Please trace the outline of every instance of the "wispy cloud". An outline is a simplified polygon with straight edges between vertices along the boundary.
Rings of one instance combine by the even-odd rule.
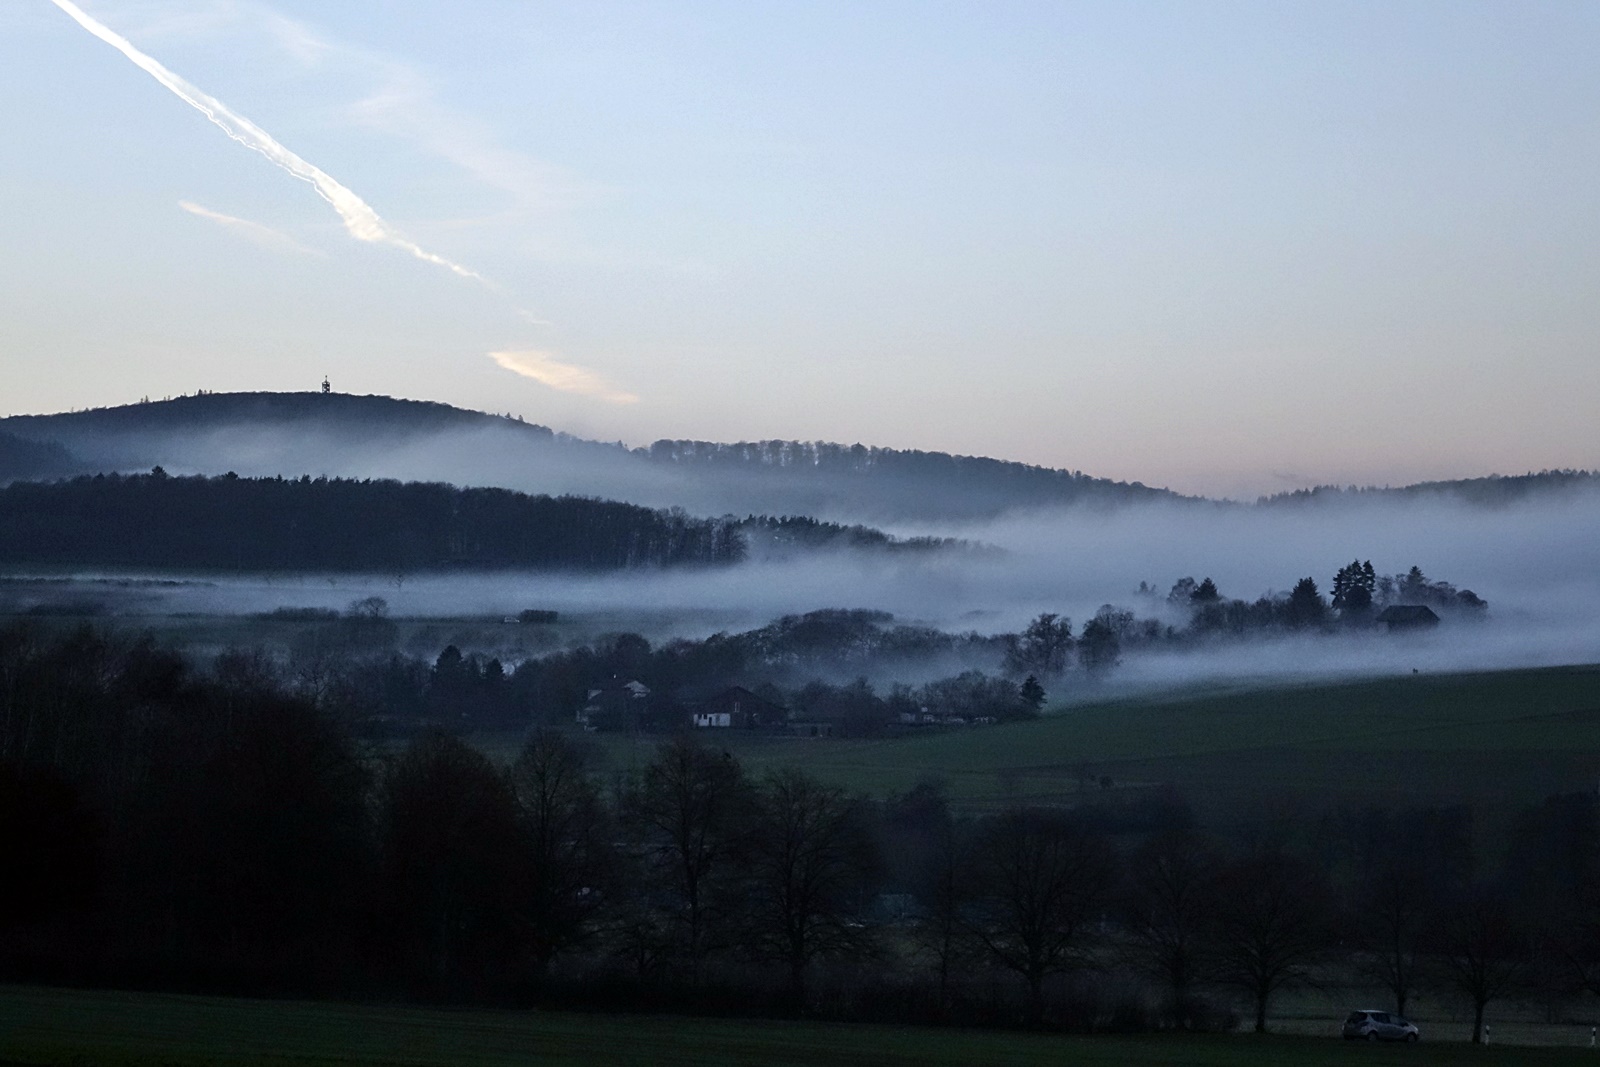
[[[559,360],[546,352],[535,350],[509,350],[488,353],[490,357],[502,368],[532,379],[552,389],[573,393],[614,404],[630,404],[638,402],[639,396],[619,389],[594,372]]]
[[[78,8],[71,0],[51,0],[54,4],[90,33],[111,46],[184,101],[196,109],[234,141],[258,153],[294,177],[309,183],[340,217],[348,233],[358,240],[394,247],[467,278],[488,284],[479,274],[421,247],[391,227],[360,197],[325,172],[284,147],[263,129],[190,83]]]
[[[572,205],[587,195],[577,180],[559,168],[502,145],[483,121],[440,104],[429,81],[407,66],[364,56],[369,65],[378,67],[384,84],[350,107],[350,116],[361,124],[407,140],[461,169],[481,184],[509,195],[514,213],[551,211]]]
[[[325,35],[319,28],[286,16],[266,4],[237,0],[213,0],[208,19],[186,11],[197,35],[233,27],[265,37],[304,68],[337,68],[345,75],[353,74],[367,82],[358,99],[342,108],[345,119],[402,139],[462,170],[479,184],[510,196],[509,209],[495,212],[493,225],[532,213],[552,213],[592,195],[594,187],[561,168],[507,146],[488,123],[439,101],[432,79],[412,64],[385,53]]]
[[[259,223],[214,211],[198,204],[185,200],[178,203],[178,207],[192,215],[217,223],[232,232],[264,248],[274,251],[324,257],[326,253],[300,243],[289,235]]]

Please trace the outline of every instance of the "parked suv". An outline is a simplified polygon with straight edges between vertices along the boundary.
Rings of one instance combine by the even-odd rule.
[[[1385,1040],[1415,1042],[1420,1038],[1417,1026],[1402,1016],[1379,1010],[1365,1009],[1352,1012],[1343,1023],[1342,1034],[1346,1040],[1363,1039],[1371,1041]]]

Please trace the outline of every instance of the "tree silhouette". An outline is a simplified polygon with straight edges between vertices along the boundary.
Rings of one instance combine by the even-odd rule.
[[[1104,841],[1071,815],[1042,809],[1013,809],[995,818],[982,830],[975,854],[975,889],[968,926],[996,962],[1018,974],[1027,985],[1027,1020],[1034,1026],[1044,1020],[1044,981],[1053,975],[1090,966],[1089,941],[1092,924],[1112,879],[1112,856]]]
[[[1437,932],[1441,966],[1449,983],[1473,1004],[1472,1043],[1482,1044],[1486,1005],[1507,995],[1526,979],[1529,961],[1527,936],[1515,919],[1509,900],[1496,888],[1480,885],[1472,888],[1444,913]]]
[[[517,913],[525,929],[535,967],[543,973],[555,955],[586,945],[596,933],[596,922],[609,898],[616,869],[606,808],[590,773],[590,752],[560,732],[543,728],[531,735],[511,768],[510,781],[530,861],[526,887],[517,904]]]
[[[678,738],[662,745],[625,796],[625,812],[640,840],[649,875],[671,902],[667,910],[675,930],[676,948],[686,962],[690,983],[698,984],[705,958],[731,935],[728,921],[737,897],[735,887],[749,843],[750,787],[738,762],[726,752],[714,752],[687,738]]]
[[[1006,669],[1014,675],[1032,675],[1042,678],[1057,677],[1065,670],[1074,645],[1071,620],[1052,613],[1042,613],[1034,619],[1022,633],[1014,638],[1006,655]]]
[[[1266,1033],[1270,999],[1281,990],[1304,981],[1332,942],[1331,913],[1325,885],[1306,865],[1280,852],[1274,851],[1226,864],[1219,872],[1214,891],[1214,949],[1219,981],[1241,988],[1252,997],[1255,1008],[1254,1031]]]
[[[1208,939],[1213,918],[1216,860],[1197,832],[1187,825],[1168,829],[1153,836],[1133,854],[1129,862],[1126,905],[1131,959],[1137,968],[1160,982],[1166,992],[1170,1016],[1179,1027],[1189,1028],[1196,1008],[1194,990],[1211,972],[1211,957]]]
[[[1313,577],[1304,577],[1297,581],[1291,593],[1286,606],[1286,620],[1292,628],[1310,628],[1322,625],[1326,621],[1327,606],[1319,592]]]
[[[877,866],[863,804],[793,768],[769,772],[756,794],[749,861],[749,947],[762,957],[781,961],[787,969],[791,1002],[797,1010],[805,1005],[805,976],[810,963],[821,955],[854,953],[865,945],[865,928],[853,919],[865,905]]]
[[[432,734],[415,741],[393,764],[383,784],[380,812],[381,870],[388,930],[398,951],[445,991],[486,974],[514,959],[518,928],[515,918],[526,860],[515,798],[505,779],[484,756],[448,735]]]

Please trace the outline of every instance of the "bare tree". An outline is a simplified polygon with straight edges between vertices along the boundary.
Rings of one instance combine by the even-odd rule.
[[[751,799],[748,783],[740,765],[730,754],[707,749],[686,736],[661,745],[657,755],[623,797],[629,820],[644,835],[641,844],[647,869],[676,901],[671,910],[678,948],[687,963],[690,982],[698,983],[705,958],[727,936],[726,913],[733,902],[733,886],[747,841]]]
[[[527,886],[518,911],[529,937],[530,949],[536,967],[543,972],[556,954],[587,944],[595,931],[595,922],[604,904],[614,868],[607,813],[589,769],[590,751],[556,730],[542,729],[531,735],[511,769],[511,783],[530,860]]]
[[[865,929],[852,917],[860,913],[877,865],[862,805],[835,788],[826,786],[792,767],[767,774],[757,795],[749,866],[751,946],[759,955],[785,963],[795,1007],[805,1004],[805,976],[810,963],[819,956],[857,952],[866,947]]]
[[[1600,996],[1600,887],[1585,886],[1575,893],[1565,906],[1545,917],[1539,924],[1540,951],[1558,970],[1556,982],[1570,992],[1585,992]]]
[[[1425,928],[1432,918],[1437,897],[1430,879],[1421,871],[1402,860],[1386,864],[1370,876],[1359,897],[1361,954],[1359,969],[1382,984],[1393,997],[1396,1013],[1403,1016],[1418,977],[1419,959]]]
[[[964,917],[971,892],[970,863],[970,843],[964,827],[947,816],[938,830],[926,859],[919,888],[924,911],[916,926],[916,937],[921,950],[933,958],[938,976],[939,1008],[941,1015],[950,1009],[953,972],[975,955]]]
[[[1462,809],[1423,809],[1393,812],[1373,808],[1347,821],[1357,873],[1353,904],[1361,920],[1351,925],[1357,969],[1389,990],[1397,1013],[1403,1015],[1420,978],[1428,931],[1438,919],[1441,902],[1456,898],[1469,878],[1472,864],[1469,815]]]
[[[1131,858],[1128,873],[1128,922],[1131,962],[1140,970],[1161,982],[1167,993],[1172,1022],[1188,1029],[1194,1008],[1194,987],[1207,975],[1210,962],[1207,939],[1214,914],[1215,859],[1200,836],[1189,826],[1171,828],[1151,838]]]
[[[1309,867],[1275,849],[1223,866],[1214,884],[1214,944],[1218,980],[1245,990],[1254,1000],[1256,1033],[1266,1033],[1270,1000],[1278,991],[1304,981],[1331,941],[1330,909],[1326,885]]]
[[[982,832],[975,852],[975,891],[969,927],[995,961],[1020,975],[1028,986],[1028,1021],[1038,1025],[1044,1015],[1044,983],[1049,976],[1093,965],[1088,950],[1090,930],[1108,890],[1112,874],[1112,858],[1107,844],[1071,814],[1037,809],[1013,809],[995,818]]]
[[[931,776],[886,805],[882,826],[883,840],[880,849],[887,871],[887,884],[907,893],[916,901],[915,911],[909,916],[912,945],[918,957],[929,962],[938,976],[938,1011],[942,1017],[950,1009],[953,979],[964,965],[980,956],[963,921],[971,889],[971,825],[953,818],[943,782]]]
[[[427,962],[437,979],[448,983],[509,956],[513,947],[515,903],[523,859],[514,799],[503,775],[481,754],[451,736],[436,734],[415,741],[392,765],[383,785],[380,816],[382,864],[390,935]]]
[[[1445,914],[1438,928],[1440,965],[1448,982],[1472,1001],[1474,1012],[1472,1043],[1482,1044],[1484,1016],[1487,1005],[1515,990],[1527,977],[1529,962],[1527,937],[1514,918],[1509,901],[1495,889],[1479,885],[1470,889]]]

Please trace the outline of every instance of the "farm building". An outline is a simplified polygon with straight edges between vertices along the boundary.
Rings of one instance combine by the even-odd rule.
[[[1424,605],[1394,605],[1386,608],[1376,616],[1376,621],[1385,625],[1391,632],[1396,631],[1425,629],[1437,626],[1440,622],[1439,616],[1430,608]]]
[[[698,728],[752,729],[782,727],[788,715],[785,709],[740,686],[732,686],[705,700],[687,705],[692,725]]]
[[[588,690],[585,704],[577,713],[576,722],[587,731],[638,729],[649,705],[650,689],[638,680],[624,681],[613,679]]]

